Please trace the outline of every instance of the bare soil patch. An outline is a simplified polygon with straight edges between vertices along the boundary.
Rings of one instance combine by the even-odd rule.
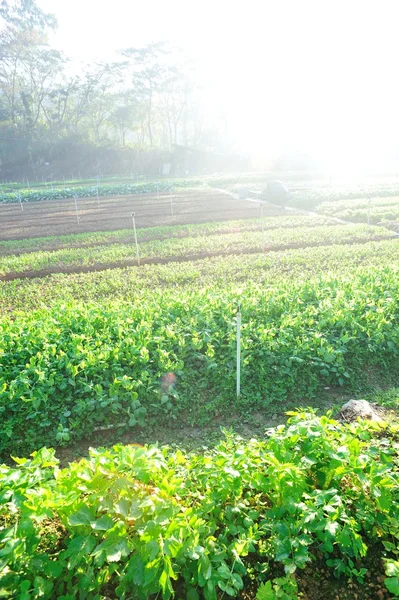
[[[135,212],[137,228],[165,225],[172,225],[254,218],[259,215],[259,208],[256,204],[242,200],[236,200],[230,196],[211,189],[178,191],[172,196],[173,208],[173,217],[171,213],[171,199],[169,195],[146,194],[117,197],[102,197],[98,204],[96,198],[78,198],[78,209],[81,223],[77,224],[74,199],[61,199],[54,201],[42,201],[23,204],[23,212],[18,203],[0,204],[0,241],[99,231],[109,231],[129,228],[132,224],[131,213]],[[284,214],[283,210],[276,207],[271,207],[264,211],[265,216]]]

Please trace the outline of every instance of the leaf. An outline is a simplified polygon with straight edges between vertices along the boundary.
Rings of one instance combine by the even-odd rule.
[[[391,560],[387,560],[385,566],[385,571],[387,576],[394,577],[399,577],[399,561]]]
[[[199,594],[195,588],[188,588],[186,595],[186,599],[189,600],[200,600],[200,598]]]
[[[67,566],[69,570],[73,569],[81,562],[83,557],[89,556],[96,544],[96,540],[93,536],[89,535],[90,536],[79,536],[73,539],[67,548],[65,552],[64,557],[69,559],[67,562]]]
[[[20,591],[24,593],[25,592],[26,592],[30,589],[31,585],[31,584],[30,580],[23,580],[20,585]]]
[[[388,578],[385,578],[384,583],[389,592],[395,596],[399,596],[399,578],[397,577],[392,577]]]
[[[112,528],[114,525],[112,518],[106,515],[91,523],[91,527],[95,530],[105,531]]]
[[[211,580],[208,580],[206,585],[204,589],[203,590],[204,596],[206,600],[217,600],[217,594],[215,586]]]
[[[92,554],[94,556],[100,559],[104,559],[108,562],[119,562],[122,557],[126,557],[129,555],[130,551],[125,538],[119,537],[116,538],[110,537],[96,547]]]
[[[171,584],[170,578],[165,570],[163,570],[159,579],[159,581],[164,597],[169,597],[172,593],[173,595],[173,588]]]
[[[261,584],[261,585],[258,589],[256,596],[256,600],[275,600],[276,598],[275,592],[273,590],[271,581],[267,581],[266,583]]]
[[[236,589],[243,589],[243,581],[239,574],[235,573],[232,573],[231,576],[231,580],[233,583]]]
[[[71,526],[90,525],[95,519],[95,513],[94,509],[92,509],[86,506],[82,506],[76,513],[72,514],[69,518],[69,522]]]
[[[128,517],[131,503],[125,498],[121,498],[116,505],[117,512],[125,517]]]
[[[335,521],[327,521],[325,528],[325,529],[330,535],[335,537],[336,534],[339,528],[339,524]]]
[[[58,562],[53,561],[47,562],[44,567],[44,571],[46,575],[50,575],[54,579],[60,576],[63,570],[63,565]]]
[[[227,565],[225,564],[223,564],[219,567],[218,567],[217,571],[222,578],[227,580],[230,579],[231,572]]]

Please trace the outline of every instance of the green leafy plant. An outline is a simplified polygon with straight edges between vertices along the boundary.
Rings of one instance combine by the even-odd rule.
[[[326,416],[319,418],[310,412],[292,413],[287,425],[268,432],[266,439],[245,441],[228,433],[218,447],[201,455],[155,447],[117,446],[107,449],[91,449],[89,458],[60,469],[52,451],[44,448],[30,458],[16,459],[17,467],[0,466],[0,587],[4,598],[84,599],[97,600],[104,596],[142,600],[156,596],[168,599],[176,595],[196,599],[216,600],[221,594],[236,598],[249,583],[256,584],[258,600],[295,600],[300,590],[302,569],[317,556],[333,577],[363,579],[362,559],[384,544],[392,544],[396,553],[398,540],[399,484],[396,452],[399,436],[399,426],[361,422],[345,426]],[[397,594],[398,564],[394,552],[386,561],[386,587],[393,594]],[[275,575],[285,569],[285,576]]]

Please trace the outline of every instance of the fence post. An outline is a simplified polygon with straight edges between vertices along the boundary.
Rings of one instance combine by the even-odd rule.
[[[78,224],[80,224],[80,219],[79,215],[78,210],[77,195],[76,194],[74,195],[75,209],[77,221]]]
[[[138,266],[140,266],[140,260],[138,243],[136,229],[135,216],[135,212],[133,212],[131,213],[133,226],[135,243],[136,249],[136,254]]]
[[[242,304],[238,303],[237,320],[237,371],[236,376],[237,374],[236,386],[237,398],[241,397],[240,396],[241,378],[241,305]]]

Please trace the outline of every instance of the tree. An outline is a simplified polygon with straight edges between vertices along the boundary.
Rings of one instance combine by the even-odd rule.
[[[131,93],[144,104],[146,115],[146,125],[150,148],[154,147],[153,119],[155,107],[155,96],[160,93],[166,81],[170,75],[170,69],[166,60],[169,53],[164,43],[158,43],[149,45],[143,48],[132,48],[122,51],[122,55],[129,60],[124,64],[130,72],[133,87]]]
[[[13,26],[9,26],[0,33],[0,91],[2,108],[7,111],[8,119],[16,126],[21,126],[25,133],[32,133],[39,119],[45,97],[53,85],[55,78],[58,74],[63,62],[63,57],[58,51],[47,48],[42,33],[35,30],[21,30]]]
[[[44,30],[47,28],[55,28],[57,25],[56,17],[52,14],[46,13],[39,8],[34,0],[0,0],[0,16],[6,24],[17,28],[21,30],[28,30],[35,29]]]

